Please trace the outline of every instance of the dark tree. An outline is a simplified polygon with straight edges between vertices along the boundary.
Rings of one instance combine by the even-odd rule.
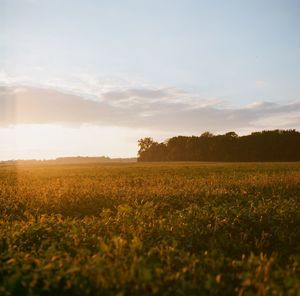
[[[209,132],[204,132],[200,137],[194,136],[189,137],[185,136],[180,136],[174,137],[162,143],[157,143],[151,138],[146,138],[139,140],[138,160],[141,161],[300,161],[300,133],[295,130],[275,130],[271,131],[254,132],[249,135],[239,137],[236,133],[232,131],[222,135],[214,135]]]

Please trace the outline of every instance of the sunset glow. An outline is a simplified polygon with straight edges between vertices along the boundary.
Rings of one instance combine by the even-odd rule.
[[[62,155],[81,155],[136,156],[138,139],[143,136],[150,136],[159,141],[177,135],[199,135],[204,132],[220,133],[234,131],[241,135],[254,131],[277,128],[281,129],[300,128],[300,60],[299,56],[300,40],[298,34],[300,5],[293,1],[247,1],[242,5],[237,1],[226,2],[188,1],[135,1],[63,1],[1,0],[0,6],[0,133],[2,140],[0,148],[0,159],[33,158],[50,158]]]

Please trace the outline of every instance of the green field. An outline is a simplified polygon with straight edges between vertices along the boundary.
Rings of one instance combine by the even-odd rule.
[[[169,163],[135,164],[47,165],[0,166],[0,295],[173,295],[300,295],[300,163],[257,164]]]

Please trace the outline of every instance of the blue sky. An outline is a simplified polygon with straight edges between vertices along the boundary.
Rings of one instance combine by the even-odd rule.
[[[71,133],[82,135],[81,126],[95,130],[126,128],[130,138],[109,146],[106,150],[101,150],[101,143],[95,142],[95,150],[83,148],[75,153],[94,155],[99,151],[116,156],[127,156],[136,154],[136,141],[138,137],[147,135],[160,139],[180,133],[185,134],[200,133],[205,130],[223,132],[229,129],[244,133],[248,131],[269,128],[300,128],[298,106],[300,95],[300,1],[282,0],[239,1],[145,0],[102,1],[90,0],[0,0],[0,86],[16,90],[23,89],[22,103],[28,97],[35,97],[37,101],[30,100],[27,106],[18,111],[21,119],[8,120],[0,126],[0,134],[8,129],[13,133],[22,126],[23,130],[54,128],[62,130],[73,129]],[[39,89],[51,92],[53,98],[59,92],[69,95],[79,96],[84,100],[92,100],[102,104],[99,108],[106,108],[107,116],[99,113],[100,117],[110,117],[110,120],[95,120],[94,116],[79,116],[78,124],[52,116],[50,111],[45,122],[31,114],[41,112],[38,101],[44,98],[36,98]],[[63,147],[55,152],[44,152],[37,142],[35,151],[9,154],[0,151],[0,158],[29,157],[43,157],[74,153]],[[233,112],[235,117],[242,118],[249,108],[255,108],[255,116],[246,121],[227,121],[228,112]],[[162,117],[175,115],[183,118],[183,122],[172,120],[167,124]],[[75,98],[67,109],[77,108]],[[213,112],[211,117],[201,120],[207,112]],[[134,114],[141,119],[133,121]],[[119,134],[114,133],[110,137],[117,138]],[[24,114],[30,109],[31,116]],[[156,126],[161,121],[161,127]],[[21,147],[27,146],[22,142]],[[24,97],[24,88],[27,93]]]

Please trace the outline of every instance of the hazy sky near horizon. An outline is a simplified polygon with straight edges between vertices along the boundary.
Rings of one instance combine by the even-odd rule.
[[[124,0],[120,1],[82,0],[0,0],[0,138],[0,159],[23,158],[50,158],[62,155],[88,155],[135,156],[139,137],[150,136],[160,141],[177,134],[200,134],[207,130],[218,133],[234,130],[241,134],[256,130],[282,128],[300,128],[300,1],[296,0],[214,0],[210,1],[194,0]]]

